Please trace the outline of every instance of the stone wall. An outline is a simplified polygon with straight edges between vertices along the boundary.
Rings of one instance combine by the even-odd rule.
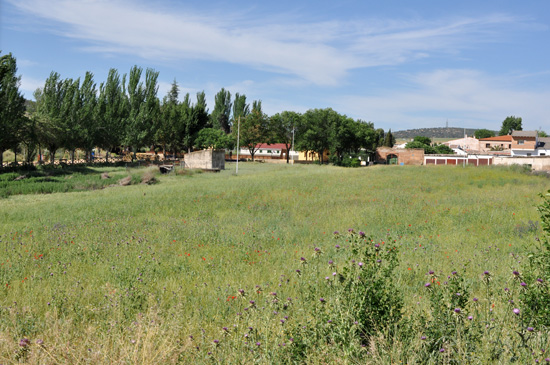
[[[406,149],[383,147],[379,147],[376,151],[376,161],[379,163],[387,163],[389,158],[393,155],[397,157],[397,165],[422,165],[424,161],[424,149]]]
[[[184,161],[186,168],[202,169],[209,170],[220,170],[225,169],[225,150],[218,150],[208,149],[206,150],[197,151],[185,154]]]

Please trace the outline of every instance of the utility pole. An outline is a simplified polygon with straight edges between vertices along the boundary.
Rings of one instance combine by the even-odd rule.
[[[240,148],[239,144],[240,134],[240,115],[238,118],[238,129],[237,146],[237,154],[236,171],[236,175],[238,175],[238,171],[239,157],[239,152]]]

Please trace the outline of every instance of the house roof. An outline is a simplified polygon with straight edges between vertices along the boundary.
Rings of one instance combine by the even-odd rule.
[[[280,150],[286,150],[286,145],[282,143],[278,143],[272,144],[261,143],[261,144],[256,145],[256,148],[261,149]]]
[[[539,142],[548,143],[550,143],[550,137],[539,137]]]
[[[480,139],[480,141],[499,141],[511,142],[512,140],[512,136],[510,135],[506,135],[502,136],[499,136],[491,137]]]
[[[538,133],[537,131],[513,131],[512,133],[512,137],[537,137]]]

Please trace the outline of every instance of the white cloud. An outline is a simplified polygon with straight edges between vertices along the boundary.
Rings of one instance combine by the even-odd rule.
[[[38,88],[43,88],[45,83],[45,80],[41,80],[32,78],[21,74],[21,78],[20,91],[24,94],[27,99],[32,99],[34,91]]]
[[[448,118],[450,126],[499,129],[502,121],[506,116],[513,115],[522,117],[524,129],[535,129],[550,125],[549,91],[525,91],[513,84],[514,78],[502,78],[496,79],[478,71],[470,70],[454,70],[446,69],[423,73],[418,73],[407,78],[412,84],[407,90],[381,92],[378,96],[365,96],[351,95],[337,99],[337,109],[345,110],[354,117],[372,121],[378,126],[397,130],[410,128],[410,126],[421,127],[443,126]]]
[[[281,74],[288,75],[319,85],[338,85],[352,69],[382,65],[394,65],[413,59],[429,57],[433,52],[454,52],[474,40],[486,39],[491,29],[513,21],[512,17],[496,15],[474,19],[459,19],[433,23],[418,21],[401,22],[380,20],[311,22],[306,19],[295,19],[291,22],[281,21],[282,17],[266,16],[261,19],[230,14],[212,14],[205,15],[183,9],[157,9],[148,4],[125,1],[89,0],[85,1],[63,0],[42,1],[38,0],[10,0],[14,6],[24,12],[54,23],[52,28],[64,36],[87,41],[86,49],[93,52],[131,54],[150,60],[176,61],[191,59],[233,63]]]

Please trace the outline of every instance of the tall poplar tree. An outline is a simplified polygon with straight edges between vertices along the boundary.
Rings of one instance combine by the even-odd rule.
[[[3,152],[10,148],[16,147],[21,141],[20,132],[24,121],[25,105],[25,99],[19,91],[20,79],[16,74],[17,72],[16,60],[11,53],[0,57],[0,170],[3,165]]]
[[[230,119],[232,104],[231,97],[231,93],[223,88],[215,95],[215,102],[214,109],[210,115],[212,127],[214,128],[223,130],[226,134],[229,134],[231,130]]]

